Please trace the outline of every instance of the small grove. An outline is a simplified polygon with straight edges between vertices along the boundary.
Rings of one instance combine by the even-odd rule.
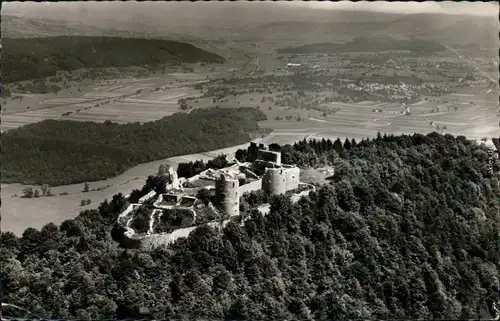
[[[284,319],[488,319],[494,316],[492,302],[496,302],[500,254],[498,247],[500,198],[499,179],[494,173],[500,170],[500,161],[491,159],[486,148],[462,137],[432,133],[428,135],[379,136],[374,139],[340,145],[330,141],[314,141],[275,147],[290,151],[293,157],[310,166],[324,158],[336,167],[335,180],[293,204],[284,196],[270,197],[271,211],[265,218],[253,209],[243,227],[232,222],[220,232],[207,226],[198,227],[188,238],[178,240],[170,247],[160,247],[153,250],[120,248],[109,234],[118,215],[128,202],[120,195],[57,226],[50,222],[39,231],[28,227],[20,238],[9,232],[1,232],[0,271],[3,301],[25,308],[37,316],[62,319],[236,319],[257,320]],[[255,204],[263,202],[258,194],[244,197],[244,202]],[[159,184],[150,178],[144,191]]]
[[[251,134],[260,131],[258,122],[266,119],[265,113],[253,108],[225,109],[215,108],[193,110],[190,114],[178,113],[159,120],[142,124],[138,123],[119,124],[108,121],[104,123],[50,120],[27,125],[2,134],[2,152],[0,156],[2,183],[45,184],[51,186],[80,183],[106,179],[117,175],[138,164],[165,158],[219,149],[248,142]]]

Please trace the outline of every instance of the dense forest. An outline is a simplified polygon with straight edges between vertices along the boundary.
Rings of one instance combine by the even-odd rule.
[[[324,141],[300,142],[293,146],[279,146],[288,156],[312,164],[322,160],[334,164],[337,175],[333,181],[292,205],[284,196],[270,197],[271,211],[265,218],[254,209],[243,226],[231,223],[221,232],[206,226],[199,227],[187,239],[180,239],[169,248],[161,247],[153,250],[120,248],[111,238],[110,231],[117,216],[127,203],[121,194],[93,209],[82,212],[76,219],[64,221],[60,226],[49,223],[39,231],[28,227],[20,238],[7,231],[1,234],[1,282],[3,301],[27,309],[37,316],[64,319],[117,319],[147,318],[259,320],[292,319],[489,319],[495,314],[491,304],[498,299],[500,210],[499,161],[490,159],[487,148],[461,137],[433,133],[428,135],[379,136],[371,140],[338,142]]]
[[[1,40],[5,49],[3,53],[3,76],[2,81],[8,83],[25,80],[43,78],[56,75],[57,71],[70,71],[82,68],[98,68],[136,66],[153,66],[169,62],[192,63],[197,62],[222,63],[226,60],[218,55],[205,51],[190,44],[173,41],[149,39],[103,37],[64,36],[46,37],[19,39],[5,38]]]
[[[2,183],[18,182],[28,184],[37,184],[60,185],[100,180],[115,176],[138,164],[165,158],[214,150],[244,143],[250,140],[250,134],[261,131],[257,122],[266,119],[265,113],[253,108],[210,108],[208,109],[196,109],[189,113],[177,113],[159,120],[142,124],[138,123],[120,124],[109,122],[102,123],[70,121],[48,120],[14,129],[2,134],[2,152],[0,156]]]
[[[277,49],[278,53],[295,54],[324,53],[364,52],[405,51],[409,51],[419,53],[429,53],[447,50],[444,46],[434,41],[418,39],[400,40],[396,40],[389,36],[381,36],[377,37],[355,37],[352,41],[341,44],[323,43],[305,45],[297,47],[292,47]]]

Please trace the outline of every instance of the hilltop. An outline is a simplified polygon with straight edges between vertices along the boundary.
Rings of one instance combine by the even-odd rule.
[[[489,149],[463,137],[433,133],[428,135],[379,136],[373,140],[351,141],[303,141],[293,145],[277,146],[285,154],[283,159],[312,166],[320,160],[329,161],[336,167],[333,181],[295,203],[282,195],[270,197],[270,213],[264,216],[250,204],[260,202],[258,193],[247,197],[249,220],[231,222],[221,231],[205,225],[199,227],[185,239],[180,239],[168,248],[142,249],[122,249],[111,239],[110,231],[119,214],[127,205],[127,201],[120,193],[96,209],[84,211],[76,219],[63,222],[60,226],[49,223],[39,231],[28,227],[20,238],[8,232],[1,233],[2,285],[5,289],[3,301],[16,304],[43,318],[72,319],[255,319],[491,319],[496,314],[491,303],[497,298],[500,191],[498,176],[500,161],[491,158]]]
[[[23,16],[19,16],[6,14],[2,14],[2,34],[3,38],[22,38],[45,37],[72,35],[73,36],[111,36],[111,30],[97,27],[86,24],[84,20],[80,23],[70,23],[67,21],[55,20],[39,18],[28,18]]]
[[[159,120],[142,124],[138,123],[119,124],[108,121],[103,123],[71,121],[47,120],[14,129],[2,134],[2,154],[0,155],[2,179],[2,183],[13,183],[61,185],[106,179],[117,175],[138,164],[171,157],[219,149],[241,144],[251,140],[250,134],[260,131],[258,122],[266,119],[265,113],[252,108],[231,109],[211,108],[209,109],[196,109],[189,113],[177,113]]]
[[[58,71],[70,71],[83,68],[99,68],[137,66],[154,66],[166,63],[194,63],[198,62],[217,63],[222,63],[226,60],[218,55],[206,51],[187,43],[165,40],[128,38],[108,37],[62,36],[46,37],[20,39],[2,38],[2,46],[9,49],[3,51],[3,82],[8,83],[25,80],[44,78],[56,75]]]

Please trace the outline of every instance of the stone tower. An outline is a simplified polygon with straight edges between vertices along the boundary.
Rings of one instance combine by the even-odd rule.
[[[216,205],[226,214],[232,216],[239,215],[239,182],[238,180],[228,176],[222,173],[220,178],[216,180],[215,185],[215,191],[216,193],[215,197]]]
[[[262,187],[265,192],[271,195],[276,195],[285,194],[286,190],[286,174],[282,168],[267,168],[262,179]]]

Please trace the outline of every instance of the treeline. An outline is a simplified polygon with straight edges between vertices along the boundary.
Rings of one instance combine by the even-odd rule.
[[[388,36],[381,36],[379,37],[355,37],[352,41],[341,44],[322,43],[306,45],[295,47],[280,48],[276,51],[281,54],[300,54],[323,53],[330,53],[334,52],[338,53],[349,52],[369,52],[398,51],[410,51],[418,53],[429,53],[447,50],[444,46],[439,43],[433,41],[420,39],[400,40],[396,40]]]
[[[309,140],[304,139],[295,143],[292,145],[288,144],[283,146],[275,143],[269,144],[268,149],[274,151],[281,153],[281,160],[283,164],[294,164],[300,166],[313,166],[331,164],[338,156],[343,159],[347,157],[347,151],[358,145],[355,139],[350,140],[346,139],[343,144],[339,138],[333,142],[329,139],[315,140]],[[258,145],[252,141],[247,149],[238,149],[235,153],[235,158],[240,162],[254,162],[258,157],[258,153],[259,149],[264,147],[262,144]]]
[[[303,159],[332,152],[336,168],[343,167],[342,175],[335,183],[323,186],[294,205],[284,196],[270,197],[271,211],[265,218],[255,210],[243,226],[231,223],[220,233],[206,226],[199,227],[188,238],[179,240],[169,248],[121,250],[110,238],[111,226],[126,202],[120,194],[97,209],[83,212],[74,220],[65,221],[59,227],[49,223],[39,231],[29,228],[19,238],[8,232],[2,232],[0,253],[3,302],[16,304],[41,317],[63,319],[229,319],[233,320],[320,319],[492,319],[495,314],[492,303],[497,301],[500,253],[498,247],[500,198],[499,179],[488,168],[489,158],[487,148],[461,137],[433,133],[428,135],[380,136],[372,140],[363,140],[346,148],[344,158],[336,154],[333,141],[324,146],[317,141],[301,143],[291,147]],[[259,195],[246,201],[257,203],[261,202]],[[494,160],[494,171],[500,170],[499,160]]]
[[[115,176],[138,164],[165,158],[220,149],[246,142],[251,139],[249,134],[259,131],[258,121],[266,119],[265,113],[253,108],[211,108],[194,110],[190,114],[178,113],[153,122],[143,123],[120,124],[109,122],[102,123],[88,122],[47,120],[14,129],[2,134],[2,152],[0,156],[1,163],[2,183],[47,184],[52,186],[100,180]]]
[[[6,38],[2,39],[3,46],[8,49],[3,52],[3,58],[2,81],[6,83],[55,76],[58,71],[69,71],[84,68],[97,68],[139,66],[154,66],[170,62],[191,63],[199,62],[222,63],[226,60],[219,55],[205,51],[190,44],[174,41],[150,39],[86,36],[57,36],[55,37],[46,37],[19,39]]]

